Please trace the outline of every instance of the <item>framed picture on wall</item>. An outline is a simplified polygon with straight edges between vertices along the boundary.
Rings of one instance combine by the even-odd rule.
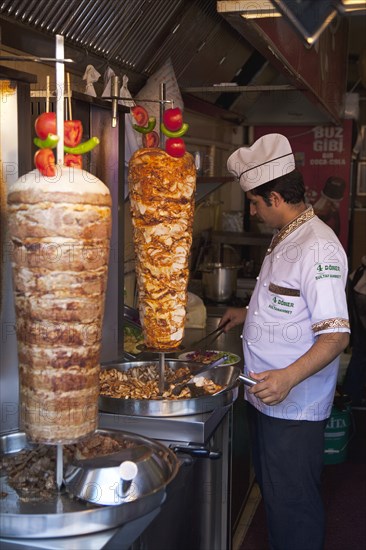
[[[357,195],[360,195],[365,196],[366,194],[366,161],[362,161],[358,163],[357,172]]]

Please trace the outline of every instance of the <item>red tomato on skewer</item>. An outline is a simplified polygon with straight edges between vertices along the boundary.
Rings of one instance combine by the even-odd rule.
[[[166,110],[163,115],[163,122],[165,126],[169,131],[173,131],[173,132],[177,131],[182,127],[183,123],[183,117],[182,112],[180,108],[172,108]]]
[[[64,164],[69,167],[74,167],[80,169],[82,169],[82,155],[76,154],[67,153],[64,157]]]
[[[82,138],[83,130],[82,124],[80,120],[66,120],[64,123],[64,144],[69,147],[75,147],[80,143]]]
[[[35,130],[37,135],[40,139],[45,140],[49,134],[56,134],[56,114],[52,112],[45,112],[38,116],[35,122]]]
[[[56,175],[55,157],[51,149],[47,148],[37,150],[34,156],[34,160],[36,168],[41,172],[41,174],[47,177],[52,177]]]
[[[182,138],[169,138],[166,142],[165,147],[166,151],[170,156],[178,158],[179,158],[185,155],[186,149],[185,143]]]
[[[148,122],[149,118],[149,116],[147,110],[143,107],[139,105],[137,105],[131,109],[131,113],[134,119],[139,126],[146,126]]]
[[[159,136],[156,131],[152,131],[142,136],[142,140],[143,146],[149,148],[158,147],[159,143]]]

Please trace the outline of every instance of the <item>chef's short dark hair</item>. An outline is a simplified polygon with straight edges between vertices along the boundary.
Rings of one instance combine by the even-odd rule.
[[[250,191],[253,195],[258,195],[262,197],[267,205],[271,205],[270,193],[275,191],[280,194],[286,203],[293,204],[297,204],[301,202],[305,202],[305,188],[302,174],[296,169],[289,173],[272,180],[255,188]]]

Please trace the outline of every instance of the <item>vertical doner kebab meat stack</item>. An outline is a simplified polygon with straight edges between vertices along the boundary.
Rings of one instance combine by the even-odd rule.
[[[101,334],[107,276],[111,222],[111,198],[108,188],[96,177],[78,168],[58,166],[51,175],[47,167],[34,170],[19,178],[9,189],[8,198],[9,232],[13,248],[12,259],[17,327],[22,427],[33,441],[55,444],[74,442],[97,428]]]
[[[193,158],[188,152],[178,158],[169,155],[166,151],[155,147],[141,149],[135,152],[129,163],[129,186],[136,258],[136,267],[139,297],[140,320],[144,331],[145,343],[147,347],[162,351],[178,347],[183,338],[186,310],[188,275],[188,261],[192,239],[195,181],[196,176]]]

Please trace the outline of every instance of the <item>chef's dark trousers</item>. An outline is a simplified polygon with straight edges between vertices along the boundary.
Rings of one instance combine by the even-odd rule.
[[[261,491],[266,512],[270,550],[322,550],[324,543],[324,512],[320,489],[321,474],[323,469],[324,431],[327,421],[301,421],[277,419],[263,414],[248,403],[248,415],[252,448],[253,465],[257,481]]]

